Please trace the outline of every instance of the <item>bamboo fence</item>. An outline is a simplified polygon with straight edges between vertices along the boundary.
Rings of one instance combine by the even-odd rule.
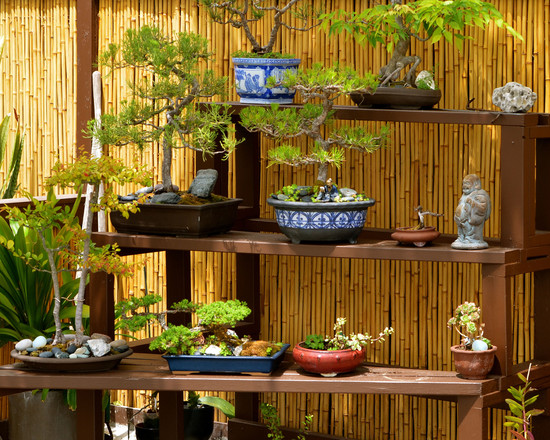
[[[367,360],[406,367],[453,370],[449,347],[457,339],[445,326],[454,308],[466,299],[482,303],[480,266],[468,264],[261,256],[262,338],[297,343],[309,333],[330,333],[336,317],[347,316],[350,331],[375,333],[389,325],[397,330],[385,345],[371,346]],[[389,148],[367,156],[351,152],[341,170],[332,170],[338,184],[363,190],[378,202],[369,211],[367,226],[385,228],[407,225],[413,220],[413,208],[419,204],[432,211],[446,214],[438,226],[443,233],[457,233],[452,218],[464,174],[477,173],[493,199],[493,214],[485,227],[486,236],[499,236],[500,186],[500,129],[493,127],[393,123]],[[70,162],[76,153],[75,135],[76,93],[76,0],[5,0],[0,3],[0,35],[6,36],[6,48],[0,63],[0,116],[16,110],[27,135],[20,184],[33,194],[43,194],[42,181],[57,158]],[[432,45],[413,42],[413,51],[424,58],[421,68],[433,69],[443,92],[440,108],[464,109],[472,99],[471,107],[492,110],[491,90],[513,80],[532,88],[539,95],[533,111],[550,112],[550,53],[544,50],[550,35],[550,0],[491,0],[494,4],[524,37],[526,42],[517,41],[500,29],[490,26],[484,32],[474,28],[462,51],[443,43]],[[314,414],[314,430],[360,439],[385,440],[456,439],[456,407],[451,403],[406,396],[306,394],[265,394],[262,398],[277,405],[283,424],[297,427],[308,412]],[[126,29],[155,24],[167,33],[191,31],[207,36],[216,55],[214,70],[232,81],[231,52],[249,47],[238,30],[213,23],[194,0],[101,0],[100,9],[99,50],[120,41]],[[388,55],[383,48],[361,47],[343,36],[329,37],[319,29],[302,34],[283,29],[278,46],[298,55],[306,67],[317,61],[329,65],[339,60],[361,71],[377,71]],[[205,302],[234,298],[234,256],[197,252],[192,255],[194,271],[192,281],[194,300]],[[514,358],[519,363],[533,354],[533,325],[532,275],[513,279]],[[116,299],[146,291],[165,292],[164,256],[160,253],[149,255],[146,270],[129,281],[118,281]],[[262,159],[261,200],[284,184],[312,182],[315,170],[268,167]],[[116,111],[126,92],[127,72],[118,71],[103,77],[104,111]],[[175,155],[174,178],[185,189],[194,177],[194,155],[179,150]],[[372,5],[370,0],[308,0],[315,8],[359,10]],[[510,438],[502,426],[504,412],[494,410],[491,422],[492,439]],[[113,399],[135,406],[144,405],[143,393],[114,392]],[[141,152],[141,161],[158,170],[161,151],[156,147]],[[111,149],[109,153],[129,160],[133,153],[130,149]],[[262,202],[261,217],[273,218],[272,209]],[[261,21],[253,32],[266,34]],[[233,167],[230,162],[230,193],[233,189]],[[2,400],[1,417],[6,417],[7,405]],[[2,350],[3,362],[9,362],[7,349]],[[262,140],[262,158],[269,144]],[[380,123],[368,124],[375,131]],[[237,99],[232,90],[228,99]],[[6,176],[5,164],[0,177]]]

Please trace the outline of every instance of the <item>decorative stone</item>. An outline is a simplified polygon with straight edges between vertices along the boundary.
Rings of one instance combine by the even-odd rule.
[[[54,357],[54,353],[50,351],[44,351],[46,352],[41,352],[39,355],[40,358],[50,358]]]
[[[68,345],[66,352],[69,354],[74,354],[77,349],[76,345],[72,344]]]
[[[277,197],[278,200],[285,201],[289,199],[289,196],[288,196],[284,194],[278,194]]]
[[[159,194],[155,194],[151,199],[149,203],[154,204],[177,204],[180,202],[181,198],[177,193],[169,192]]]
[[[154,187],[152,186],[148,186],[150,187],[146,187],[138,189],[135,194],[139,195],[144,194],[148,194],[153,192],[154,191]]]
[[[355,198],[350,196],[346,196],[348,197],[341,197],[340,200],[342,202],[351,202],[355,201]]]
[[[221,348],[217,346],[213,345],[211,345],[205,350],[205,354],[208,355],[214,355],[214,356],[222,354],[221,353]]]
[[[54,356],[58,359],[68,359],[70,355],[66,352],[61,351],[59,352],[54,354]]]
[[[243,346],[242,345],[235,347],[233,350],[233,354],[236,356],[240,356],[241,353],[243,349]]]
[[[472,343],[472,350],[475,351],[484,351],[489,349],[488,345],[485,341],[478,339]]]
[[[59,347],[55,346],[53,347],[52,347],[51,351],[55,356],[58,353],[62,352],[62,351]]]
[[[90,349],[95,357],[101,357],[109,353],[110,353],[111,347],[107,342],[102,339],[91,339],[88,341],[88,345]]]
[[[106,342],[106,343],[110,343],[112,342],[112,338],[109,336],[104,334],[98,333],[93,333],[90,337],[90,339],[100,339]]]
[[[131,202],[137,200],[138,198],[137,196],[133,194],[128,194],[130,195],[122,196],[118,196],[118,200],[123,203],[126,202]]]
[[[122,339],[118,339],[118,340],[113,341],[109,344],[111,348],[119,352],[123,352],[128,350],[129,347],[126,341]]]
[[[455,211],[454,218],[458,228],[458,238],[451,244],[452,248],[459,249],[483,249],[489,246],[483,239],[483,229],[485,221],[490,217],[491,209],[491,201],[488,193],[481,188],[481,180],[476,174],[470,174],[465,177],[462,184],[463,194]]]
[[[418,89],[425,90],[436,90],[437,88],[432,72],[425,70],[418,73],[416,78],[415,83]]]
[[[302,197],[300,201],[303,202],[312,202],[313,200],[312,196],[308,196],[310,195]]]
[[[74,351],[74,354],[79,355],[84,354],[88,354],[89,352],[89,351],[86,347],[82,346],[78,348]]]
[[[75,353],[77,358],[82,358],[80,359],[89,358],[90,356],[90,354],[77,354]]]
[[[33,346],[33,341],[30,339],[24,339],[15,344],[15,348],[16,350],[21,351],[25,350]]]
[[[192,194],[197,197],[206,198],[210,197],[216,183],[218,176],[217,170],[213,169],[204,169],[198,171],[193,181],[190,186],[188,191]]]
[[[32,343],[32,346],[37,349],[45,346],[47,342],[46,338],[43,336],[39,336],[35,338]]]
[[[158,184],[154,186],[154,192],[155,194],[159,194],[163,192],[164,192],[164,186],[162,184]]]
[[[79,358],[77,357],[79,356],[74,353],[73,353],[69,355],[69,358],[74,359]]]
[[[340,193],[342,197],[353,197],[357,195],[357,191],[351,188],[340,188]]]
[[[537,94],[532,91],[531,89],[516,82],[509,82],[504,86],[493,90],[492,100],[493,104],[498,107],[504,112],[526,112],[532,108],[537,98]]]

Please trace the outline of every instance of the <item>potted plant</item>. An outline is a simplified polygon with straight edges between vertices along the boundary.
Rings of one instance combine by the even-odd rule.
[[[233,222],[240,199],[211,198],[209,191],[205,194],[179,191],[179,187],[173,182],[171,173],[173,149],[187,148],[205,155],[223,154],[225,159],[233,151],[237,142],[232,134],[234,130],[227,106],[213,105],[197,106],[199,100],[223,93],[226,78],[216,78],[212,70],[203,69],[211,59],[212,55],[208,50],[206,38],[192,33],[178,33],[174,38],[164,35],[156,28],[145,26],[137,30],[127,30],[121,45],[112,45],[99,58],[99,65],[113,69],[136,70],[135,80],[130,82],[131,98],[122,102],[122,107],[118,114],[108,113],[101,116],[101,125],[92,120],[88,125],[88,134],[104,145],[132,145],[140,149],[157,142],[162,146],[161,185],[141,189],[138,193],[158,193],[141,205],[140,213],[131,216],[130,225],[124,223],[121,216],[112,215],[111,220],[116,228],[122,222],[125,232],[182,235],[204,235],[229,229]],[[219,220],[209,229],[189,226],[203,217]],[[123,198],[131,200],[138,198],[139,194]],[[162,223],[174,226],[163,230]],[[138,225],[135,230],[130,229],[132,223]]]
[[[279,83],[287,71],[296,72],[301,60],[289,54],[274,52],[275,44],[278,40],[279,31],[283,28],[296,31],[308,31],[319,25],[320,11],[313,11],[307,6],[299,7],[301,0],[288,0],[282,3],[274,2],[267,4],[261,1],[251,0],[238,1],[232,0],[221,2],[214,0],[199,0],[200,4],[207,8],[208,13],[215,23],[226,24],[242,31],[252,47],[251,52],[239,51],[233,54],[233,60],[235,71],[235,84],[237,93],[242,103],[266,104],[273,103],[287,104],[292,103],[295,92],[283,86],[271,87],[266,86],[268,79],[273,76]],[[253,25],[266,17],[272,19],[271,29],[268,34],[267,42],[261,43],[254,33]],[[289,20],[284,20],[289,14],[301,24],[295,25]]]
[[[308,335],[304,341],[296,345],[292,353],[294,361],[306,371],[320,374],[325,377],[333,377],[341,373],[351,372],[364,361],[365,353],[365,347],[375,342],[385,342],[385,337],[394,333],[393,328],[386,328],[375,338],[368,334],[354,334],[346,335],[343,330],[346,323],[346,318],[339,317],[335,323],[333,336],[325,336],[318,334]]]
[[[347,241],[355,243],[364,225],[368,207],[374,205],[375,201],[350,189],[339,189],[328,176],[330,165],[340,166],[344,160],[344,148],[354,149],[368,154],[385,145],[389,132],[388,127],[382,127],[379,134],[372,134],[362,127],[343,127],[331,131],[326,137],[324,128],[331,120],[335,100],[340,96],[358,90],[371,92],[376,89],[377,81],[372,74],[362,77],[352,70],[338,66],[326,68],[318,63],[310,69],[286,75],[283,84],[301,94],[305,103],[303,107],[282,109],[275,105],[268,108],[255,106],[243,109],[240,114],[242,125],[250,131],[262,133],[269,138],[279,142],[305,135],[315,142],[309,154],[304,154],[299,147],[282,144],[268,151],[269,164],[304,165],[318,165],[317,182],[308,187],[289,186],[267,200],[273,206],[279,227],[295,244],[304,241]]]
[[[274,440],[285,440],[286,438],[281,429],[281,424],[280,419],[277,413],[277,409],[272,405],[264,402],[260,403],[260,411],[269,431],[268,438]],[[310,432],[311,425],[313,421],[313,415],[309,414],[305,416],[305,420],[301,423],[301,427],[295,440],[306,440],[308,432]]]
[[[428,215],[438,218],[444,215],[423,210],[423,207],[420,205],[415,208],[418,218],[418,224],[413,227],[397,227],[395,231],[391,235],[392,239],[396,240],[401,244],[412,244],[417,247],[422,247],[431,242],[440,236],[440,232],[434,227],[425,225],[424,217]]]
[[[392,55],[387,64],[381,67],[379,72],[380,86],[374,95],[362,94],[353,94],[352,99],[360,106],[390,106],[398,108],[414,108],[431,107],[439,101],[441,94],[428,70],[423,71],[417,77],[416,70],[422,61],[420,56],[409,53],[412,39],[427,41],[434,44],[443,39],[461,49],[465,39],[472,38],[464,34],[467,27],[476,26],[483,29],[490,23],[504,29],[516,38],[524,39],[504,19],[501,13],[490,3],[478,0],[445,1],[419,0],[408,1],[404,5],[402,0],[392,0],[386,4],[380,4],[358,11],[336,10],[323,15],[323,26],[329,29],[329,33],[349,32],[360,43],[369,42],[374,48],[378,44],[384,44]],[[399,77],[408,69],[403,78]]]
[[[289,344],[276,344],[265,341],[253,341],[246,337],[240,338],[232,328],[240,321],[246,318],[251,312],[246,303],[238,300],[218,301],[208,304],[199,304],[186,300],[173,304],[171,309],[159,312],[140,311],[162,300],[161,295],[149,294],[142,297],[134,297],[118,302],[115,307],[121,318],[118,327],[132,331],[140,329],[152,321],[161,325],[162,333],[149,344],[150,350],[163,352],[172,372],[196,371],[222,373],[271,373],[279,364]],[[170,325],[167,321],[168,314],[181,312],[194,313],[198,320],[197,325],[190,327],[182,325]]]
[[[125,276],[132,274],[132,267],[120,259],[116,246],[96,247],[91,240],[93,220],[91,212],[102,208],[127,213],[137,209],[137,203],[120,204],[113,190],[113,185],[139,181],[143,184],[148,181],[147,173],[140,167],[130,168],[107,156],[94,159],[83,153],[72,165],[57,163],[52,169],[53,175],[44,181],[49,194],[43,201],[30,197],[32,203],[26,208],[6,207],[9,217],[20,226],[34,231],[42,246],[42,253],[24,252],[5,236],[0,236],[0,243],[35,270],[49,272],[53,286],[53,315],[55,330],[51,341],[41,334],[33,340],[27,339],[17,343],[11,355],[37,368],[84,371],[91,369],[111,368],[119,362],[121,358],[131,353],[127,346],[119,341],[107,343],[104,337],[89,341],[84,335],[84,296],[89,273],[99,271]],[[75,304],[74,334],[69,341],[61,320],[62,288],[60,281],[64,278],[61,274],[67,271],[79,272],[78,291],[73,300]],[[79,226],[77,214],[81,192],[86,185],[94,186],[88,207],[87,224]],[[73,188],[79,193],[74,206],[60,207],[52,189],[56,187]],[[97,188],[103,181],[105,189],[102,199],[98,200]],[[126,352],[107,357],[112,351]]]
[[[484,379],[488,375],[494,364],[494,359],[497,347],[492,345],[489,339],[484,336],[484,324],[480,322],[481,314],[480,308],[474,302],[465,302],[457,307],[452,318],[448,322],[448,327],[456,330],[462,338],[461,344],[450,347],[454,357],[455,366],[458,373],[466,379]]]

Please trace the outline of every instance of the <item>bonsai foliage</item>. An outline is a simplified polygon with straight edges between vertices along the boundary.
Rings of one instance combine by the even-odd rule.
[[[120,146],[132,144],[140,149],[151,143],[161,142],[163,152],[162,169],[162,183],[166,191],[173,191],[173,184],[171,176],[172,148],[187,148],[210,155],[220,153],[228,154],[233,151],[237,143],[231,134],[233,130],[227,106],[210,105],[197,107],[197,100],[223,93],[226,78],[216,78],[213,71],[200,68],[210,60],[212,55],[207,48],[207,40],[199,35],[188,33],[178,33],[175,39],[165,36],[157,28],[143,27],[138,31],[128,30],[121,45],[110,45],[109,50],[100,55],[100,65],[116,69],[134,69],[136,81],[128,83],[133,95],[127,100],[123,100],[120,114],[106,114],[102,116],[100,126],[94,119],[88,123],[88,134],[98,139],[100,143]],[[221,135],[221,143],[215,142]],[[223,149],[219,152],[218,145]]]
[[[237,322],[246,318],[252,312],[246,303],[238,300],[219,301],[208,304],[199,304],[184,300],[172,305],[171,309],[159,312],[139,311],[161,301],[161,295],[148,294],[142,297],[134,297],[118,302],[115,307],[121,318],[119,328],[135,331],[139,330],[152,321],[158,322],[163,331],[148,347],[152,350],[160,350],[168,354],[180,355],[185,354],[194,354],[198,351],[204,353],[212,345],[219,347],[218,355],[233,355],[233,348],[242,345],[245,341],[239,338],[234,331],[228,329],[235,326]],[[192,328],[170,325],[167,321],[168,314],[180,312],[195,313],[198,319],[198,325]]]
[[[506,30],[515,37],[522,39],[521,35],[517,32],[504,20],[502,15],[491,3],[478,0],[414,0],[403,4],[402,0],[391,0],[386,4],[379,4],[361,11],[352,11],[336,10],[323,16],[324,21],[323,26],[330,29],[330,33],[348,32],[360,43],[368,42],[374,47],[378,44],[386,44],[388,51],[393,53],[388,63],[380,69],[380,85],[384,86],[398,79],[401,73],[407,66],[411,66],[404,79],[405,83],[409,86],[415,87],[416,70],[422,59],[416,55],[408,55],[412,39],[436,43],[442,38],[461,49],[465,39],[472,38],[464,34],[467,27],[475,26],[484,30],[490,22]]]
[[[281,431],[281,423],[275,407],[267,403],[260,403],[260,410],[269,431],[268,438],[274,440],[283,440],[286,438]],[[310,430],[314,415],[308,414],[303,422],[299,433],[295,440],[304,440],[307,438],[307,434]]]
[[[360,91],[365,92],[373,92],[377,86],[377,82],[372,73],[362,77],[349,68],[336,67],[326,68],[320,64],[316,64],[310,69],[296,73],[287,73],[282,85],[297,91],[305,103],[302,108],[293,107],[282,109],[275,103],[270,108],[251,106],[242,110],[240,114],[242,125],[251,132],[261,132],[267,137],[279,142],[305,135],[314,140],[314,146],[308,154],[302,154],[301,149],[284,143],[268,152],[269,165],[284,164],[295,166],[315,164],[319,165],[317,181],[324,183],[327,181],[328,169],[331,164],[339,167],[344,160],[344,148],[355,149],[366,153],[370,153],[385,145],[389,132],[389,128],[383,127],[379,134],[371,134],[362,127],[343,127],[333,130],[324,138],[324,125],[332,120],[334,102],[341,96]]]
[[[343,350],[347,349],[356,350],[360,350],[365,347],[376,342],[381,343],[385,341],[385,337],[394,333],[393,328],[387,327],[375,338],[368,334],[354,334],[346,335],[344,331],[344,327],[347,321],[346,318],[339,317],[334,326],[334,334],[332,337],[328,336],[324,337],[319,334],[308,335],[302,345],[306,348],[317,350]]]
[[[531,368],[530,364],[527,377],[518,372],[518,376],[524,384],[523,386],[513,387],[509,387],[508,390],[514,399],[505,399],[512,414],[504,416],[508,420],[503,425],[511,428],[510,433],[518,440],[536,440],[531,430],[531,418],[544,413],[544,410],[536,409],[526,409],[535,403],[538,398],[538,394],[528,398],[528,394],[536,390],[531,386],[529,379]]]
[[[230,25],[235,28],[242,30],[252,46],[252,54],[273,56],[273,49],[276,42],[278,33],[281,28],[300,31],[307,31],[321,24],[318,20],[320,13],[311,10],[308,6],[298,7],[301,0],[289,0],[285,2],[258,0],[230,0],[219,2],[212,0],[199,0],[200,4],[206,7],[210,16],[216,23]],[[255,35],[251,27],[252,23],[262,20],[266,14],[271,15],[273,22],[266,44],[262,45]],[[295,26],[284,20],[286,13],[291,13],[301,26]],[[238,56],[248,56],[239,52]]]
[[[62,298],[61,293],[60,276],[64,271],[80,272],[78,293],[74,299],[76,305],[75,320],[76,344],[80,345],[82,340],[84,297],[89,273],[99,271],[126,276],[132,275],[132,268],[118,257],[116,246],[97,247],[91,240],[93,217],[89,212],[87,224],[80,228],[77,215],[81,192],[86,185],[94,186],[90,201],[90,210],[97,211],[103,208],[109,211],[115,209],[126,215],[137,210],[136,203],[120,204],[111,185],[132,182],[147,183],[148,177],[143,169],[126,167],[122,163],[107,156],[91,158],[83,153],[74,164],[66,165],[58,163],[53,167],[53,175],[45,180],[45,186],[48,190],[48,196],[43,202],[31,197],[31,205],[21,211],[18,207],[6,208],[11,218],[22,227],[28,228],[36,233],[48,258],[46,260],[41,253],[23,252],[14,246],[14,242],[1,238],[3,245],[35,270],[50,272],[54,293],[54,308],[53,312],[56,330],[53,344],[64,342],[60,312]],[[73,188],[78,194],[78,199],[72,208],[59,206],[53,190],[56,186],[63,188]],[[101,183],[105,185],[104,195],[99,202],[97,189]]]
[[[480,317],[481,310],[474,302],[465,302],[457,307],[452,318],[448,322],[448,328],[454,327],[457,332],[461,335],[462,339],[461,344],[465,349],[479,351],[485,350],[491,347],[491,341],[483,336],[484,330],[484,324],[480,322]]]

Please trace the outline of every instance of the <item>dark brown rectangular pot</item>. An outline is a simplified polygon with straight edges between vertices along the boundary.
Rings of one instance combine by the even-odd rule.
[[[132,234],[166,235],[200,237],[225,232],[230,230],[236,219],[238,205],[242,202],[242,199],[230,199],[226,201],[200,205],[141,204],[139,212],[129,215],[128,219],[124,218],[119,212],[111,212],[110,219],[117,232]]]

